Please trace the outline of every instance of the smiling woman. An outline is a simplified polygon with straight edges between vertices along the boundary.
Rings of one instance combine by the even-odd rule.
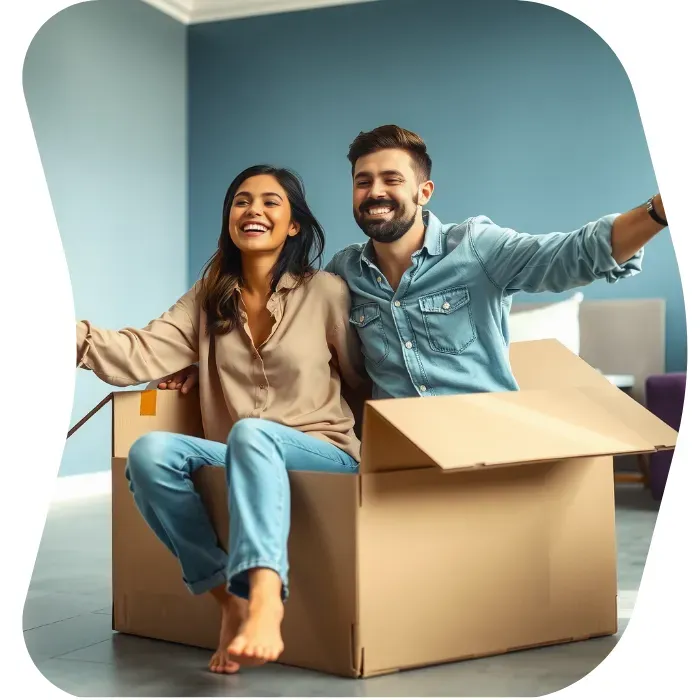
[[[221,231],[218,248],[205,267],[203,282],[204,309],[207,315],[207,330],[213,334],[230,332],[239,322],[239,309],[236,300],[236,290],[240,290],[246,307],[254,306],[258,312],[252,315],[264,321],[264,309],[271,290],[277,287],[285,274],[290,275],[294,286],[302,285],[315,271],[314,266],[322,254],[325,240],[323,230],[307,205],[301,180],[288,170],[264,165],[250,167],[240,173],[229,186],[224,200]],[[267,335],[254,344],[259,345]]]
[[[287,540],[290,526],[290,497],[287,470],[354,472],[360,455],[352,411],[341,397],[341,379],[356,389],[365,382],[362,354],[350,320],[350,296],[344,280],[315,267],[324,246],[324,232],[307,205],[301,180],[288,170],[261,165],[247,169],[234,179],[225,195],[218,248],[207,264],[202,279],[166,312],[143,329],[102,330],[85,321],[76,324],[77,364],[113,385],[126,386],[157,380],[201,360],[199,392],[205,439],[170,433],[148,433],[134,443],[129,453],[126,473],[137,507],[153,531],[178,559],[187,585],[193,594],[211,593],[221,607],[221,642],[209,665],[213,672],[234,673],[243,665],[256,665],[276,659],[284,649],[280,629],[288,586]],[[229,553],[223,552],[191,477],[203,465],[218,465],[226,469],[230,518]]]

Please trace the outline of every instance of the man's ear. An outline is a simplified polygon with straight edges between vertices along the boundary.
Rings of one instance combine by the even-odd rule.
[[[423,207],[427,205],[431,198],[434,191],[434,182],[429,180],[419,185],[418,196],[418,200],[417,204]]]

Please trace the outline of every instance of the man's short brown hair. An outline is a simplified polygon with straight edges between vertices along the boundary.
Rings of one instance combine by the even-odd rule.
[[[367,132],[361,132],[351,144],[348,154],[348,158],[351,163],[353,173],[358,159],[369,154],[386,149],[400,149],[409,153],[412,158],[416,175],[421,182],[429,180],[431,175],[432,163],[424,141],[415,133],[395,125],[384,125]]]

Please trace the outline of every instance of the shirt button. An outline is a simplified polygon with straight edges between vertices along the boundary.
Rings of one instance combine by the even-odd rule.
[[[425,385],[421,385],[419,388],[419,389],[421,392],[425,392],[427,391],[427,387]]]
[[[444,310],[448,310],[450,308],[450,304],[447,302],[445,302],[442,306],[442,307]]]
[[[411,349],[412,347],[412,343],[411,341],[407,341],[405,344],[405,346],[407,349]]]
[[[376,278],[378,283],[380,283],[381,285],[382,280],[381,276],[380,276]]]
[[[397,300],[397,301],[394,302],[394,306],[396,307],[400,307],[401,306],[401,302]]]
[[[264,384],[260,384],[259,387],[262,391],[263,390],[265,389],[265,385]]]
[[[363,315],[359,317],[359,321],[360,323],[364,322],[365,318],[365,316]]]

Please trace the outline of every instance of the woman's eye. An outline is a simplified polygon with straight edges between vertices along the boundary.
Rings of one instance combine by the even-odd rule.
[[[276,206],[280,203],[274,200],[270,200],[265,203],[267,207],[268,206]]]
[[[247,206],[248,202],[244,200],[237,200],[234,205],[239,207],[242,206]]]

